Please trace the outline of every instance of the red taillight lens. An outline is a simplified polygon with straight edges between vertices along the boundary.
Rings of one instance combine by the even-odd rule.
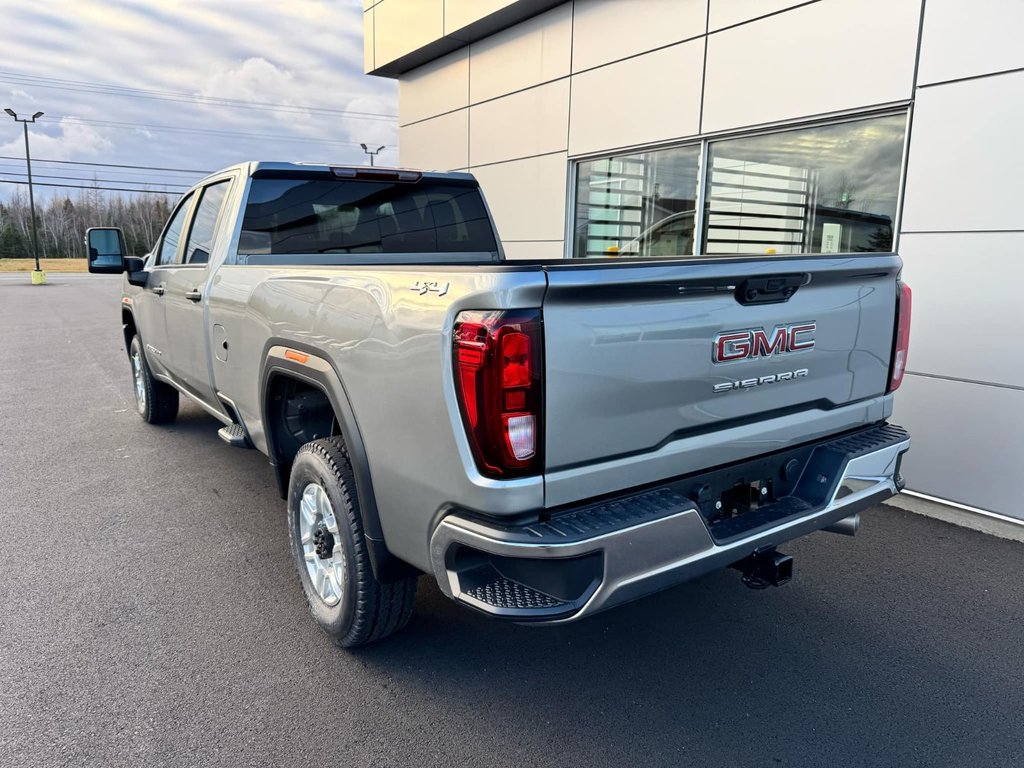
[[[457,315],[453,336],[453,352],[456,388],[462,417],[477,465],[482,474],[492,477],[505,478],[538,473],[541,463],[542,391],[542,343],[540,310],[516,310],[512,311],[467,311]]]
[[[898,282],[897,317],[893,353],[888,392],[895,392],[901,385],[906,368],[909,343],[912,301],[912,293],[910,288],[906,283]]]

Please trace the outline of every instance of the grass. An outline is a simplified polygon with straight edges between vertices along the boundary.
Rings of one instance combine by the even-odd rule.
[[[40,259],[40,267],[44,272],[63,273],[82,273],[87,272],[86,260],[81,258],[64,258],[60,259]],[[0,272],[30,272],[35,269],[34,259],[16,259],[6,258],[0,260]]]

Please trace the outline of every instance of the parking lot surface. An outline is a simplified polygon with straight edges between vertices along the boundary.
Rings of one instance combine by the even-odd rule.
[[[44,288],[5,278],[0,289],[0,766],[681,766],[1024,766],[1024,546],[883,506],[868,512],[856,539],[818,533],[785,549],[795,557],[796,577],[787,587],[759,592],[745,590],[734,572],[723,572],[567,627],[543,629],[496,623],[447,602],[430,580],[423,578],[409,629],[383,643],[350,653],[331,646],[309,617],[288,552],[283,504],[264,456],[228,447],[216,437],[217,422],[186,404],[175,426],[148,427],[137,417],[119,323],[119,279],[53,276]]]

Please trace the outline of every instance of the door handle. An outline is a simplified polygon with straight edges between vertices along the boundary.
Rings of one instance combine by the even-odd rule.
[[[154,294],[162,296],[165,292],[164,284],[160,284],[153,287],[152,290]]]
[[[201,301],[202,296],[201,292],[196,288],[195,288],[185,293],[185,298],[191,301],[196,302]]]

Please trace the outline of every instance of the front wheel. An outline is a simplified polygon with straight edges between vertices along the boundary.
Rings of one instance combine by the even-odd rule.
[[[307,442],[298,452],[292,466],[288,497],[288,519],[291,550],[312,615],[323,630],[341,647],[353,647],[381,639],[403,628],[411,618],[417,580],[414,576],[391,583],[382,583],[374,576],[363,534],[353,473],[345,444],[339,436]]]
[[[129,353],[138,412],[145,421],[151,424],[161,424],[173,422],[176,418],[179,406],[179,393],[174,387],[153,378],[144,354],[140,337],[136,333],[130,344]]]

